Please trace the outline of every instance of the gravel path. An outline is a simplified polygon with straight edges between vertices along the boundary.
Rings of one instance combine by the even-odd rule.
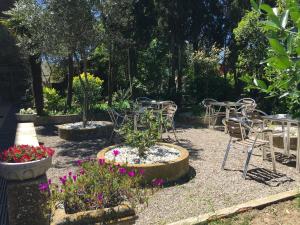
[[[269,161],[262,161],[261,151],[258,148],[254,153],[249,166],[248,178],[245,181],[242,177],[242,171],[246,156],[246,151],[239,150],[234,150],[230,152],[225,171],[220,169],[228,139],[228,135],[224,134],[223,132],[201,128],[197,129],[193,128],[181,128],[178,133],[180,141],[180,145],[187,148],[190,153],[190,164],[191,168],[189,181],[185,182],[165,188],[151,196],[149,200],[149,205],[138,213],[139,219],[135,222],[140,225],[163,224],[194,216],[247,201],[294,188],[300,183],[300,174],[297,173],[295,167],[295,160],[289,162],[279,151],[276,155],[277,161],[277,173],[272,173],[272,163]],[[48,177],[55,178],[70,170],[74,170],[75,161],[80,158],[95,156],[99,150],[105,146],[104,140],[97,140],[82,142],[70,142],[64,141],[58,138],[56,133],[52,128],[44,129],[41,127],[36,127],[39,141],[46,145],[56,149],[56,154],[54,158],[54,167],[47,172]]]

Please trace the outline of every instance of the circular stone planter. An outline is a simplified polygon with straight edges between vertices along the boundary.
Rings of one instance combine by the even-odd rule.
[[[58,127],[58,134],[60,138],[71,141],[75,141],[92,139],[99,138],[108,138],[111,134],[113,127],[113,123],[112,123],[108,121],[93,121],[92,126],[88,126],[84,128],[83,129],[82,124],[82,122],[76,123],[72,123],[60,125]],[[76,124],[77,124],[81,125],[81,126],[76,126]]]
[[[36,120],[37,114],[24,114],[16,113],[15,116],[16,114],[16,118],[18,122],[34,122]]]
[[[0,162],[0,176],[6,179],[7,180],[25,180],[33,178],[35,178],[44,174],[52,165],[52,157],[49,157],[34,161],[19,163],[14,163]]]
[[[106,163],[110,163],[121,164],[123,167],[136,169],[140,170],[144,170],[144,174],[143,176],[146,183],[150,183],[153,179],[158,178],[162,178],[168,182],[175,181],[184,176],[188,173],[189,169],[189,153],[186,149],[176,145],[164,143],[156,143],[159,145],[168,147],[173,148],[179,151],[181,153],[177,159],[167,162],[163,163],[141,164],[123,164],[116,162],[109,161],[105,158],[105,154],[109,151],[120,146],[117,145],[108,147],[102,150],[97,154],[97,158],[105,159]]]
[[[273,146],[278,148],[282,148],[283,149],[284,147],[283,134],[274,134],[273,137]],[[293,134],[293,133],[297,133],[296,131],[294,132],[290,132],[290,149],[292,150],[296,150],[297,148],[297,134]],[[278,127],[278,130],[281,130],[281,125],[277,126],[276,126],[275,129],[276,131],[276,127]]]

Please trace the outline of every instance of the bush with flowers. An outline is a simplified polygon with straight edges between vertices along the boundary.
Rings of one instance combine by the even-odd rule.
[[[94,160],[78,161],[79,168],[76,174],[71,172],[59,178],[60,184],[55,184],[50,180],[46,183],[42,183],[39,187],[41,191],[50,194],[48,206],[52,208],[57,207],[57,204],[63,204],[65,209],[66,213],[75,213],[81,211],[91,210],[112,207],[125,203],[129,203],[133,207],[137,204],[142,203],[146,201],[146,189],[142,189],[140,185],[143,178],[143,170],[135,170],[115,165],[106,164],[104,159]],[[154,181],[155,186],[162,186],[163,180]]]
[[[54,150],[51,148],[43,146],[38,146],[20,145],[16,145],[18,146],[13,146],[5,150],[1,153],[0,154],[0,161],[5,162],[14,163],[18,163],[34,161],[43,159],[44,158],[50,157],[54,154]]]

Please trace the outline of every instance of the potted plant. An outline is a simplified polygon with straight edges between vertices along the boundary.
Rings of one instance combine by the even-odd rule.
[[[134,219],[135,215],[134,206],[146,201],[146,193],[147,189],[142,189],[140,185],[143,175],[143,170],[129,170],[118,165],[112,165],[108,164],[102,159],[97,160],[89,159],[90,160],[78,161],[79,168],[76,173],[70,172],[59,178],[59,184],[55,184],[50,180],[46,183],[42,183],[39,187],[41,191],[50,196],[48,201],[48,205],[52,210],[51,224],[90,224],[98,222],[104,222],[121,219],[123,220]],[[157,187],[163,183],[157,184]]]
[[[174,181],[182,177],[188,173],[189,169],[189,154],[187,150],[181,147],[176,145],[159,142],[162,135],[162,127],[167,126],[166,121],[162,115],[162,111],[147,110],[139,116],[138,121],[134,121],[134,118],[125,122],[121,129],[121,133],[125,140],[125,144],[115,146],[111,146],[100,151],[97,156],[100,159],[105,159],[108,163],[115,164],[120,164],[130,169],[142,169],[144,172],[144,178],[146,182],[150,183],[157,178],[162,178],[167,181]]]
[[[37,115],[35,110],[31,108],[26,108],[28,109],[23,108],[21,109],[20,109],[19,113],[16,113],[16,117],[17,121],[22,122],[34,122],[36,118]]]
[[[52,163],[52,157],[54,153],[54,150],[48,147],[42,146],[16,145],[18,146],[13,146],[3,151],[0,155],[0,176],[8,180],[25,180],[38,177],[38,176],[42,175],[51,167]]]

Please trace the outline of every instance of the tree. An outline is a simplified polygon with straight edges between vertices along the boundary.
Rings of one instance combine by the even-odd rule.
[[[296,116],[300,116],[300,80],[299,76],[300,72],[300,38],[299,34],[300,24],[300,3],[296,0],[279,1],[279,7],[273,8],[267,4],[262,4],[258,5],[255,1],[251,1],[253,8],[256,12],[261,13],[261,23],[266,32],[266,36],[268,39],[269,44],[268,49],[268,57],[265,65],[268,70],[267,76],[268,86],[263,80],[254,79],[254,83],[257,89],[264,93],[281,98],[287,98],[289,109],[292,114]]]

